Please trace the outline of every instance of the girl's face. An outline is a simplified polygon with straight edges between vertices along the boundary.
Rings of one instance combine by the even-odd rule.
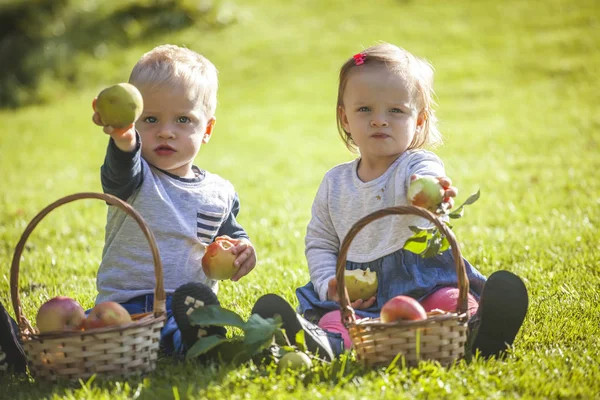
[[[359,149],[362,160],[375,164],[386,163],[390,165],[396,158],[408,149],[423,121],[419,116],[412,101],[411,94],[404,79],[397,74],[390,72],[385,65],[365,65],[355,68],[350,72],[342,98],[343,106],[339,109],[343,128],[348,132]]]
[[[140,135],[142,143],[142,155],[149,164],[177,176],[188,178],[194,178],[192,167],[195,158],[202,144],[207,143],[210,137],[215,121],[214,117],[209,119],[206,117],[200,100],[191,99],[183,85],[163,86],[156,88],[140,85],[139,89],[142,95],[144,103],[143,113],[135,125]]]

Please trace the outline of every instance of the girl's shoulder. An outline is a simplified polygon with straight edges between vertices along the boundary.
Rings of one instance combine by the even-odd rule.
[[[345,175],[352,175],[356,169],[356,166],[358,162],[358,158],[344,163],[339,164],[335,166],[328,170],[325,174],[325,179],[335,179]]]

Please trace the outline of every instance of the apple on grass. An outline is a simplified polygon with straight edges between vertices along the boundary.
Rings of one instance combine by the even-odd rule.
[[[280,374],[288,370],[299,370],[304,368],[309,369],[312,367],[312,362],[308,355],[303,352],[299,351],[297,352],[291,352],[287,353],[279,360],[277,369],[277,373]]]
[[[399,320],[409,320],[413,321],[426,319],[427,317],[425,310],[420,303],[413,298],[408,296],[399,295],[387,301],[381,309],[380,318],[383,323],[393,322]]]
[[[407,198],[412,205],[424,208],[430,211],[435,212],[439,209],[444,199],[445,190],[444,189],[437,178],[429,176],[424,176],[422,177],[418,177],[410,182],[407,194]]]
[[[234,263],[237,256],[232,253],[232,249],[241,242],[240,240],[231,238],[224,235],[216,238],[215,241],[208,245],[202,258],[202,267],[205,274],[208,278],[216,280],[225,280],[230,279],[236,274],[239,269]]]
[[[70,331],[81,330],[82,324],[86,317],[82,306],[74,299],[64,296],[57,296],[44,303],[39,309],[36,318],[36,323],[38,330],[42,333],[61,331]]]
[[[344,281],[351,303],[359,299],[367,300],[377,293],[378,284],[376,272],[372,271],[369,269],[364,270],[358,269],[353,270],[346,270],[344,274]]]
[[[84,330],[96,329],[110,326],[114,326],[126,324],[132,321],[131,316],[127,310],[123,306],[118,303],[110,301],[100,303],[93,307],[86,319],[84,320],[83,325]]]

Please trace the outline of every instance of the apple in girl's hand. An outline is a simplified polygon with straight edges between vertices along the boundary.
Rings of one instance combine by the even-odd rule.
[[[421,304],[412,297],[399,295],[391,299],[385,303],[381,310],[380,316],[381,322],[386,323],[401,320],[422,320],[427,318],[427,314]]]
[[[346,270],[344,276],[344,281],[351,303],[359,299],[366,300],[374,296],[377,292],[378,284],[376,272],[372,271],[369,269],[364,270],[358,269],[353,270]]]
[[[61,331],[80,330],[82,323],[85,319],[85,313],[81,305],[73,299],[63,296],[57,296],[44,303],[39,309],[36,318],[36,323],[38,330],[42,333],[57,331]]]
[[[129,323],[132,321],[130,314],[123,306],[118,303],[110,301],[97,304],[91,311],[83,323],[84,330],[87,330],[111,326],[121,325]]]
[[[239,269],[234,263],[237,256],[232,253],[233,247],[239,244],[240,240],[231,238],[227,236],[218,236],[214,242],[207,246],[204,256],[202,258],[202,267],[205,274],[208,278],[216,280],[225,280],[230,279],[236,274]]]
[[[128,83],[120,83],[102,90],[98,96],[94,106],[97,113],[98,113],[103,124],[117,128],[124,128],[135,122],[141,115],[143,108],[143,101],[141,93],[135,86]]]
[[[412,205],[428,209],[429,211],[436,212],[443,201],[445,191],[437,178],[429,176],[422,176],[424,177],[419,177],[411,181],[407,193],[408,200]]]

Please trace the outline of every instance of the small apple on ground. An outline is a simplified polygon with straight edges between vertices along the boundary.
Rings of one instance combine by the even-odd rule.
[[[73,299],[65,296],[57,296],[44,303],[39,309],[36,318],[36,324],[40,333],[44,333],[58,331],[65,331],[80,330],[82,323],[85,319],[85,312],[79,303]]]
[[[444,195],[445,191],[437,178],[429,176],[422,176],[424,177],[419,177],[411,181],[407,193],[408,200],[412,205],[428,209],[429,211],[436,212],[439,208],[444,199]]]
[[[358,269],[353,270],[345,270],[344,281],[349,295],[350,301],[353,302],[359,299],[367,300],[377,293],[378,284],[376,272],[372,271],[369,269],[364,270]]]
[[[233,247],[240,243],[240,240],[231,238],[227,236],[218,236],[214,242],[207,246],[204,256],[202,258],[202,267],[205,274],[208,278],[216,280],[225,280],[230,279],[236,274],[239,269],[234,263],[237,256],[232,253]]]
[[[106,327],[126,324],[132,321],[130,314],[123,306],[118,303],[110,301],[107,301],[96,305],[91,311],[83,323],[84,330],[87,330]]]
[[[399,295],[391,299],[385,303],[381,310],[380,318],[383,323],[393,322],[399,320],[422,320],[427,318],[427,314],[421,304],[412,297]]]
[[[312,362],[308,355],[300,351],[296,352],[290,352],[285,354],[279,361],[277,369],[277,373],[280,374],[284,372],[289,369],[291,370],[310,369],[312,366]]]
[[[124,128],[135,122],[141,115],[143,108],[143,101],[141,93],[135,86],[128,83],[120,83],[102,90],[98,96],[95,105],[95,109],[100,116],[102,123],[117,128]]]

